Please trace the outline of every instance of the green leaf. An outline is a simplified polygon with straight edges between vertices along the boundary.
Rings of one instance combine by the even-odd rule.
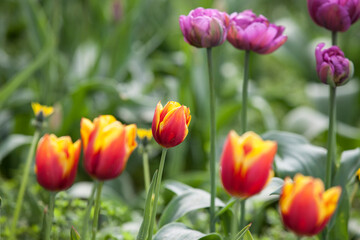
[[[342,153],[340,162],[340,166],[337,172],[336,173],[334,180],[333,185],[339,185],[343,188],[343,192],[346,186],[346,185],[353,177],[358,169],[360,168],[360,148],[356,148],[356,149],[345,151]]]
[[[23,145],[31,144],[32,138],[33,137],[19,134],[13,134],[9,136],[1,143],[0,148],[0,164],[4,158],[10,153],[17,148]]]
[[[251,223],[249,224],[242,229],[241,230],[235,237],[234,240],[239,240],[243,239],[244,235],[248,232],[250,227],[251,227]]]
[[[170,240],[168,239],[175,240],[221,240],[222,238],[218,234],[214,233],[209,234],[205,234],[195,230],[193,230],[185,226],[184,224],[180,223],[170,223],[160,229],[154,237],[154,240]]]
[[[187,185],[177,181],[171,180],[169,180],[165,182],[164,187],[171,191],[177,195],[180,195],[189,190],[192,190],[193,188]]]
[[[252,235],[249,230],[247,232],[246,230],[245,236],[244,234],[243,240],[254,240],[254,237],[253,239]]]
[[[320,178],[324,181],[325,177],[326,159],[326,149],[316,146],[310,144],[306,139],[299,135],[287,132],[271,131],[263,135],[263,138],[267,140],[275,140],[278,144],[278,148],[277,155],[275,159],[275,171],[277,175],[281,178],[285,178],[287,176],[293,177],[296,173],[300,173],[304,175]]]
[[[151,218],[151,213],[153,202],[153,195],[156,184],[158,171],[156,170],[153,176],[147,195],[146,200],[144,212],[144,217],[138,234],[136,240],[143,240],[147,239]]]
[[[198,189],[191,189],[176,197],[172,199],[165,209],[160,219],[159,224],[160,227],[173,221],[175,221],[189,212],[194,210],[206,208],[210,207],[210,194],[204,190]],[[225,204],[221,200],[217,199],[215,201],[215,205],[222,208]]]
[[[70,236],[70,240],[79,240],[81,239],[79,234],[75,229],[73,226],[71,229]]]

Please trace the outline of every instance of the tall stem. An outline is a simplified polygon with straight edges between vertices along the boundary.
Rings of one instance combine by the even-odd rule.
[[[146,192],[148,191],[150,184],[150,172],[149,167],[148,154],[146,150],[144,149],[142,156],[143,154],[143,166],[144,176],[145,188]]]
[[[210,144],[211,142],[210,149],[210,183],[211,187],[210,210],[210,232],[215,232],[215,220],[214,222],[215,214],[215,207],[216,185],[216,163],[215,158],[216,154],[215,149],[216,125],[215,121],[215,89],[213,76],[212,71],[212,48],[207,48],[207,52],[208,72],[209,76],[210,98]]]
[[[243,89],[242,90],[242,101],[241,120],[241,129],[242,133],[245,133],[247,129],[247,107],[248,89],[248,79],[249,65],[249,61],[250,51],[248,50],[245,51],[244,68]]]
[[[337,45],[337,32],[336,31],[332,31],[332,45]]]
[[[29,176],[30,169],[33,157],[35,152],[35,148],[38,141],[39,140],[40,132],[39,130],[36,130],[33,136],[32,142],[27,157],[24,170],[21,184],[16,203],[16,205],[13,217],[12,222],[10,233],[11,233],[10,239],[15,240],[16,238],[16,228],[21,209],[23,201],[25,191]]]
[[[335,161],[336,155],[336,87],[329,85],[330,98],[329,101],[329,127],[328,131],[327,150],[328,150],[327,155],[326,176],[325,182],[326,188],[327,189],[331,187],[332,165]]]
[[[45,240],[50,240],[52,224],[54,214],[55,198],[57,192],[50,192],[49,207],[46,218],[46,223],[45,236]]]
[[[84,216],[82,229],[81,236],[83,239],[87,239],[87,237],[88,231],[87,233],[89,219],[90,217],[91,209],[93,205],[96,188],[96,184],[93,184],[92,191],[90,196],[88,200],[88,203],[85,214]]]
[[[158,175],[157,178],[155,189],[155,195],[153,207],[151,214],[151,218],[149,230],[149,234],[147,239],[152,239],[153,229],[155,224],[157,208],[158,199],[162,177],[165,161],[167,150],[167,148],[163,148],[160,162]]]
[[[96,239],[96,235],[98,226],[98,220],[100,211],[101,193],[104,182],[105,181],[100,181],[97,183],[97,187],[95,203],[94,216],[92,230],[92,240],[94,240]]]
[[[244,226],[245,228],[245,207],[246,199],[242,199],[241,201],[240,199],[240,207],[241,205],[240,212],[240,228],[241,230]]]
[[[238,232],[238,226],[239,228],[238,222],[239,216],[238,216],[240,204],[240,200],[238,199],[236,199],[233,208],[233,215],[231,225],[231,239],[234,239]]]

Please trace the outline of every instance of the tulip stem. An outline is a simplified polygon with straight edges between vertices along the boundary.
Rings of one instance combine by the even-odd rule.
[[[22,205],[25,191],[29,176],[30,169],[33,157],[35,152],[35,148],[40,136],[40,131],[36,130],[33,136],[32,142],[27,157],[26,161],[23,175],[21,184],[16,203],[16,205],[13,218],[10,232],[11,234],[10,238],[11,240],[15,240],[16,238],[16,228]]]
[[[155,189],[155,193],[153,207],[151,214],[151,218],[148,237],[147,239],[152,239],[153,230],[155,223],[156,218],[157,206],[160,189],[162,177],[165,161],[167,150],[167,148],[163,148],[160,162],[158,175],[157,177]]]
[[[209,75],[210,98],[210,154],[210,183],[211,187],[210,210],[210,232],[215,232],[215,206],[216,186],[216,168],[215,153],[216,155],[215,148],[216,127],[215,112],[215,89],[213,76],[212,71],[212,48],[207,48],[208,75]]]
[[[244,76],[243,81],[242,96],[242,100],[241,119],[241,129],[242,133],[245,133],[247,130],[247,108],[248,88],[248,81],[249,65],[249,61],[250,51],[248,50],[245,51],[244,68]]]
[[[92,240],[94,240],[96,239],[96,235],[98,226],[98,220],[100,211],[101,193],[104,182],[105,181],[99,181],[98,183],[97,181],[97,185],[96,196],[95,203],[94,216],[92,230]]]
[[[88,223],[90,217],[91,209],[93,205],[96,188],[96,184],[93,184],[92,189],[91,195],[89,196],[88,203],[84,217],[83,221],[83,225],[82,229],[81,236],[83,239],[87,239],[87,235]]]
[[[238,230],[239,225],[238,223],[239,215],[238,215],[240,211],[240,201],[239,199],[235,199],[235,202],[233,208],[233,214],[231,228],[231,239],[235,239],[235,236],[237,235],[239,228]]]
[[[54,212],[55,201],[55,197],[57,193],[58,192],[50,192],[49,204],[49,208],[46,217],[46,221],[45,236],[45,240],[50,240],[52,224],[53,220]]]
[[[335,45],[337,45],[337,31],[332,31],[332,43],[333,47]]]
[[[242,199],[241,201],[240,199],[240,229],[242,229],[245,225],[245,209],[246,199]]]
[[[144,149],[142,156],[143,154],[143,167],[144,175],[145,189],[146,193],[148,191],[150,184],[150,176],[149,165],[148,154],[146,150]]]
[[[329,109],[329,127],[328,131],[327,150],[328,150],[327,155],[326,176],[325,182],[326,186],[326,189],[330,188],[331,186],[332,164],[335,162],[336,154],[336,87],[330,86],[329,87],[330,96]]]

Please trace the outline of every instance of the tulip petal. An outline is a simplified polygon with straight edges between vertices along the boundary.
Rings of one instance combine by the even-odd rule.
[[[319,7],[316,14],[317,22],[322,26],[332,31],[339,31],[344,32],[350,28],[351,24],[351,20],[349,15],[347,9],[343,7],[336,3],[332,3],[328,2],[330,3],[325,3]]]

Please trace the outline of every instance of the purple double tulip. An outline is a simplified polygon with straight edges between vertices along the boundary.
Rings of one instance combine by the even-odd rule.
[[[308,9],[311,17],[315,23],[329,30],[334,31],[339,31],[343,32],[349,29],[349,27],[359,19],[360,15],[360,0],[308,0]]]
[[[333,46],[327,49],[322,50],[326,43],[321,43],[317,45],[315,52],[316,62],[316,68],[318,75],[320,79],[323,83],[332,85],[337,86],[343,85],[352,77],[353,71],[353,64],[349,59],[345,58],[344,54],[338,46]]]
[[[285,43],[287,39],[287,36],[283,35],[284,27],[282,26],[278,26],[274,24],[269,22],[268,19],[261,15],[257,16],[250,10],[246,10],[239,13],[234,13],[230,15],[230,22],[228,32],[227,40],[236,48],[243,50],[250,50],[256,52],[260,54],[268,54],[273,52]]]
[[[217,46],[222,44],[226,40],[228,23],[229,23],[229,19],[227,14],[223,12],[213,9],[196,8],[190,12],[188,16],[181,15],[179,19],[180,27],[184,37],[185,41],[194,46],[200,48],[208,48]]]

